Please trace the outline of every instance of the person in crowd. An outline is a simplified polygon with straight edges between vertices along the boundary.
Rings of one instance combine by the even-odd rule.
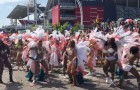
[[[8,55],[10,55],[10,51],[8,46],[4,44],[2,40],[0,40],[0,83],[3,83],[2,79],[3,69],[4,71],[4,66],[6,66],[9,70],[9,78],[10,82],[14,82],[13,79],[13,72],[11,64],[8,59]]]
[[[67,50],[68,54],[68,61],[67,72],[70,80],[71,81],[69,82],[75,86],[77,85],[76,75],[77,63],[77,53],[75,43],[76,42],[72,40],[71,42],[70,40],[69,47]]]
[[[104,63],[103,70],[105,74],[106,78],[106,83],[109,83],[114,84],[114,73],[116,61],[118,57],[117,54],[117,46],[115,42],[115,39],[114,38],[110,38],[104,45],[103,53],[105,54],[105,62]],[[108,73],[110,70],[111,74],[111,80]]]
[[[58,56],[58,52],[56,51],[58,50],[57,45],[59,42],[58,40],[54,39],[52,43],[51,50],[50,62],[49,62],[51,70],[52,73],[54,66],[59,66],[59,61],[57,60],[59,60]]]
[[[17,52],[16,60],[17,62],[18,70],[22,70],[20,68],[21,66],[23,70],[25,70],[23,66],[24,64],[22,58],[23,44],[22,38],[21,40],[20,38],[17,42],[16,46]]]
[[[48,62],[46,62],[47,56],[48,51],[47,51],[45,47],[43,47],[43,42],[40,40],[38,44],[38,57],[40,61],[40,63],[42,67],[43,71],[44,70],[45,75],[44,79],[45,77],[45,80],[48,80]]]
[[[129,51],[130,52],[126,52],[125,50],[124,54],[125,53],[123,56],[123,60],[121,61],[122,65],[122,68],[124,72],[123,71],[123,76],[120,81],[120,86],[122,89],[123,80],[124,82],[125,75],[127,72],[131,72],[137,79],[137,82],[140,90],[140,76],[138,72],[133,66],[133,64],[136,59],[140,59],[140,55],[139,48],[136,46],[132,46]]]
[[[97,52],[97,48],[96,41],[90,41],[89,49],[90,47],[90,49],[87,62],[87,65],[89,69],[90,73],[87,75],[95,75],[95,71],[94,68],[96,65],[96,60]]]
[[[68,40],[64,47],[62,51],[62,59],[63,71],[64,78],[66,78],[66,73],[68,61],[68,53],[66,49],[68,48],[68,44],[69,42]]]

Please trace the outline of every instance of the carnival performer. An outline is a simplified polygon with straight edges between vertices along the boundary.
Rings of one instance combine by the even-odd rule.
[[[47,80],[48,76],[48,62],[46,62],[47,56],[48,51],[47,51],[45,47],[43,47],[43,42],[40,40],[38,44],[38,58],[40,61],[41,67],[42,65],[42,69],[44,69],[45,77],[44,76],[45,80]]]
[[[27,66],[27,65],[29,58],[27,56],[29,49],[28,45],[29,41],[27,40],[25,40],[24,43],[24,45],[22,53],[22,59],[23,61],[26,65],[26,72],[30,71],[29,70],[29,66]]]
[[[23,44],[22,38],[21,40],[20,38],[17,42],[16,46],[17,52],[16,60],[17,62],[18,69],[19,71],[21,66],[22,68],[25,72],[25,70],[23,66],[24,64],[22,58]]]
[[[135,32],[134,31],[133,36],[135,42],[140,44],[140,34],[137,33],[139,32]],[[136,64],[137,67],[139,67],[139,59],[137,59]],[[138,46],[139,48],[140,50],[140,46]]]
[[[88,48],[88,43],[90,42],[83,40],[82,40],[76,45],[77,53],[77,57],[78,61],[77,66],[79,70],[80,68],[80,72],[83,73],[84,76],[85,64],[87,61],[87,54],[90,50],[89,46]]]
[[[70,80],[71,81],[69,82],[75,86],[77,85],[76,75],[77,63],[77,53],[75,43],[76,42],[72,40],[71,42],[70,40],[69,47],[67,50],[68,54],[68,61],[67,72]]]
[[[66,73],[68,60],[68,54],[67,50],[69,41],[67,41],[65,45],[64,46],[64,47],[62,51],[62,59],[63,71],[64,78],[66,78]]]
[[[37,78],[38,73],[40,68],[38,56],[38,44],[36,42],[32,41],[28,44],[29,50],[28,54],[29,60],[27,64],[30,66],[31,71],[33,74],[34,78],[33,79],[33,83],[32,81],[31,86],[34,86]]]
[[[91,40],[89,46],[90,49],[87,61],[87,63],[90,73],[88,74],[89,76],[92,75],[90,76],[95,75],[94,68],[95,65],[96,67],[96,61],[97,53],[97,49],[94,48],[98,48],[96,44],[96,42]]]
[[[110,79],[109,74],[108,73],[110,69],[111,75],[111,84],[114,84],[114,74],[116,61],[118,57],[117,54],[117,46],[115,42],[115,39],[113,38],[109,38],[111,39],[107,41],[104,45],[103,53],[105,54],[105,60],[103,68],[103,70],[106,76],[106,83],[109,83]]]
[[[57,52],[57,48],[56,45],[57,47],[56,43],[57,41],[57,43],[60,42],[55,39],[52,46],[51,47],[51,51],[50,62],[49,62],[51,66],[51,73],[54,67],[55,66],[59,66],[58,56]]]
[[[131,72],[137,79],[138,87],[139,85],[139,90],[140,90],[140,76],[138,72],[133,66],[133,64],[136,59],[140,59],[140,55],[139,48],[137,46],[133,46],[131,47],[129,48],[131,49],[123,51],[123,58],[121,62],[122,63],[122,67],[123,71],[124,71],[123,76],[120,81],[120,86],[122,89],[122,84],[124,80],[125,76],[125,75],[127,72]]]
[[[0,40],[0,83],[3,83],[2,78],[3,71],[4,69],[4,64],[9,70],[9,78],[10,82],[14,82],[13,79],[13,72],[12,67],[8,59],[8,55],[10,54],[10,51],[8,46],[4,44],[2,40]]]

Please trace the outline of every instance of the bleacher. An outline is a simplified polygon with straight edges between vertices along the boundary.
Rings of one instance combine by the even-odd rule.
[[[75,9],[76,7],[77,6],[73,3],[69,3],[61,2],[60,4],[60,8],[63,9]]]
[[[134,19],[138,17],[139,17],[140,9],[139,9],[132,7],[126,7],[117,5],[116,8],[117,14],[117,18],[120,18],[121,17]]]
[[[61,20],[75,20],[76,18],[76,16],[74,15],[62,14],[60,16]]]

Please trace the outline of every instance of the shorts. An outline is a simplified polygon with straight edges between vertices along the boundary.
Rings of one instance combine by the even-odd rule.
[[[30,57],[29,57],[31,60],[39,62],[39,63],[42,62],[43,59],[34,59]]]
[[[122,64],[122,67],[124,71],[128,72],[134,67],[132,65],[124,64]]]
[[[113,57],[105,57],[106,60],[111,61],[116,60],[116,58],[112,56]]]

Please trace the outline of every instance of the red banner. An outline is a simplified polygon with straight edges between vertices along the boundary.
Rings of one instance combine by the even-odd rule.
[[[83,21],[84,25],[91,25],[92,24],[94,20],[96,20],[98,14],[98,17],[99,21],[103,21],[104,15],[104,8],[100,6],[83,6]],[[81,22],[80,19],[81,21],[80,17],[81,18],[80,10],[78,7],[75,12],[77,17],[76,23],[77,22]]]
[[[60,21],[60,7],[61,6],[57,5],[53,7],[52,10],[52,25],[58,24]]]

